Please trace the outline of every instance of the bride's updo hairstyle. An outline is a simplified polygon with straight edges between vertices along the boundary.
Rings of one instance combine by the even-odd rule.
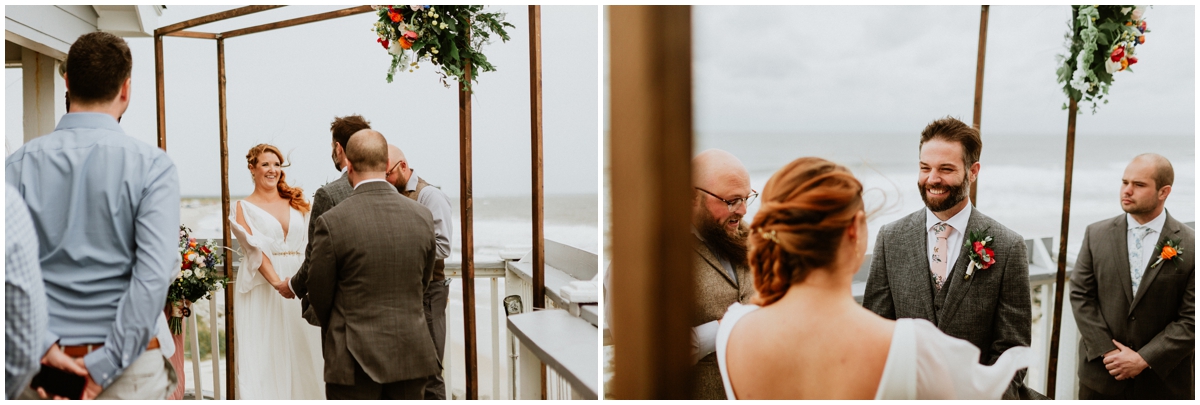
[[[278,194],[283,198],[289,200],[289,205],[302,213],[307,213],[310,209],[310,204],[304,200],[302,189],[288,186],[285,179],[287,174],[280,170],[277,186]],[[259,157],[264,153],[272,153],[276,155],[281,163],[281,167],[286,167],[291,166],[286,161],[279,149],[272,145],[263,143],[265,144],[259,144],[251,148],[246,156],[248,167],[251,171],[259,162]]]
[[[793,161],[775,173],[764,187],[761,198],[761,205],[754,218],[749,239],[749,263],[754,279],[754,285],[758,293],[752,303],[762,306],[770,305],[782,298],[792,284],[803,281],[812,269],[829,266],[835,258],[845,230],[859,211],[863,209],[863,186],[846,168],[821,158],[805,157]]]

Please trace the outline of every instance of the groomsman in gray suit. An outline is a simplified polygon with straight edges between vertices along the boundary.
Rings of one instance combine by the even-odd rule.
[[[321,327],[327,399],[422,400],[427,378],[441,371],[425,320],[423,300],[425,290],[431,279],[437,252],[432,215],[428,209],[401,195],[394,186],[386,182],[387,143],[382,134],[372,130],[362,130],[351,137],[346,149],[348,176],[353,188],[352,195],[315,220],[316,226],[309,250],[306,292]]]
[[[315,231],[316,219],[351,195],[352,188],[347,176],[345,150],[347,144],[351,136],[363,129],[370,129],[369,122],[359,115],[350,115],[335,118],[331,125],[332,140],[331,145],[333,162],[336,169],[342,172],[341,177],[322,186],[315,192],[309,218],[308,237],[309,243],[306,249],[305,262],[293,277],[289,277],[286,282],[289,287],[300,301],[304,318],[311,324],[315,326],[319,325],[311,309],[308,299],[304,293],[308,272],[307,267],[309,254],[306,250],[312,246],[312,242]]]
[[[973,208],[969,199],[970,184],[975,181],[979,173],[982,144],[978,130],[950,117],[932,121],[921,133],[918,187],[926,208],[882,227],[878,235],[863,301],[865,307],[888,319],[917,318],[931,321],[947,334],[970,342],[980,349],[980,364],[991,365],[1006,350],[1014,346],[1029,346],[1031,341],[1031,307],[1026,249],[1023,237]],[[974,267],[968,255],[975,250],[964,246],[973,233],[993,239],[987,243],[993,261],[985,268]],[[1022,370],[1002,398],[1017,399],[1039,396],[1024,387]]]
[[[1134,399],[1195,399],[1194,382],[1195,327],[1194,316],[1195,251],[1194,230],[1180,223],[1163,208],[1172,188],[1173,169],[1169,161],[1156,153],[1136,156],[1127,167],[1122,178],[1121,205],[1125,214],[1088,225],[1071,280],[1071,302],[1082,339],[1078,348],[1079,399],[1129,400]]]
[[[718,322],[733,302],[747,303],[754,294],[753,281],[747,262],[747,245],[748,225],[744,220],[748,205],[757,197],[757,192],[752,189],[748,172],[744,166],[734,155],[722,150],[711,149],[698,154],[693,160],[693,200],[692,231],[694,238],[694,298],[691,316],[694,327],[692,331],[693,349],[693,384],[690,399],[726,399],[715,352]]]

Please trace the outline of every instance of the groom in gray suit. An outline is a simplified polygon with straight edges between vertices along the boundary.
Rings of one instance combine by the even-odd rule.
[[[926,208],[882,227],[878,235],[863,301],[865,307],[888,319],[915,318],[930,320],[947,334],[970,342],[981,350],[980,363],[990,365],[1006,350],[1014,346],[1029,346],[1031,341],[1031,308],[1026,247],[1022,237],[972,207],[969,198],[970,184],[977,178],[982,144],[978,131],[954,118],[948,117],[931,122],[921,134],[919,189]],[[973,234],[993,237],[986,247],[992,248],[991,263],[985,268],[974,267],[968,255],[973,249],[963,246]],[[1024,388],[1022,370],[1004,395],[1005,400],[1040,396]]]
[[[351,136],[363,129],[370,129],[369,122],[359,115],[350,115],[335,118],[330,127],[332,138],[331,146],[333,162],[337,170],[342,172],[341,177],[322,186],[315,192],[309,218],[308,237],[309,243],[306,249],[306,258],[305,262],[295,276],[287,278],[286,283],[293,292],[301,292],[295,295],[300,301],[304,318],[311,324],[315,326],[320,326],[311,308],[308,298],[304,293],[308,272],[308,262],[307,257],[312,256],[307,250],[311,247],[317,221],[320,216],[350,196],[353,189],[347,175],[345,150]]]
[[[354,189],[352,195],[313,221],[316,225],[307,260],[308,271],[305,289],[322,331],[324,374],[327,399],[422,399],[427,378],[441,370],[425,320],[423,303],[424,291],[431,278],[437,253],[431,212],[421,205],[400,195],[394,186],[386,182],[387,143],[382,134],[372,130],[362,130],[352,136],[346,148],[348,177]]]

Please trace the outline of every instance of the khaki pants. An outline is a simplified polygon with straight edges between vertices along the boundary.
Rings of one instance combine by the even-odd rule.
[[[153,349],[145,352],[140,356],[106,389],[101,392],[96,399],[101,400],[163,400],[174,391],[178,382],[174,368],[168,359],[164,357],[160,349]],[[37,391],[27,388],[19,399],[38,399]]]

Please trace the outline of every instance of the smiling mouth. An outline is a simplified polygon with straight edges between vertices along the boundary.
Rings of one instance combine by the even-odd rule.
[[[942,188],[938,189],[932,188],[926,188],[926,193],[930,195],[937,196],[946,195],[949,191],[949,189]]]

